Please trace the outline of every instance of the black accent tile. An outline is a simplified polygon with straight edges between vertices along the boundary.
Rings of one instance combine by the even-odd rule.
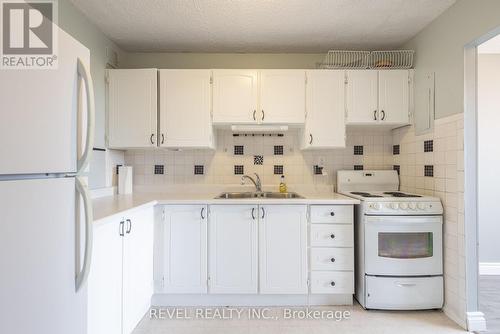
[[[263,156],[261,155],[255,155],[254,158],[254,165],[263,165]]]
[[[354,165],[354,170],[363,170],[364,169],[363,165]]]
[[[244,146],[242,145],[235,145],[234,148],[234,155],[244,155]]]
[[[393,170],[397,171],[397,174],[400,175],[400,165],[393,165]]]
[[[194,175],[204,175],[204,165],[195,165],[194,168]]]
[[[116,175],[119,175],[119,167],[120,167],[124,166],[121,164],[117,164],[116,167]]]
[[[274,165],[274,175],[283,175],[284,172],[283,165]]]
[[[424,152],[433,152],[433,140],[426,140],[428,141],[424,141]]]
[[[433,177],[433,173],[434,169],[432,168],[435,166],[431,165],[425,165],[424,168],[424,176],[429,177]]]
[[[164,165],[154,165],[154,174],[158,175],[159,174],[164,174]]]
[[[400,153],[400,145],[393,145],[393,155],[399,155]]]
[[[364,153],[363,154],[364,149],[362,145],[356,145],[354,146],[354,150],[353,154],[356,155],[363,155]]]
[[[244,173],[244,166],[242,165],[235,165],[234,168],[234,175],[243,175]]]
[[[284,153],[283,146],[281,145],[275,145],[274,148],[274,155],[283,155]]]
[[[317,166],[319,165],[314,165],[313,168],[313,174],[316,175],[322,175],[323,173],[323,167]]]

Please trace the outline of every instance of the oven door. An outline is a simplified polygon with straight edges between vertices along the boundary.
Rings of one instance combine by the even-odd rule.
[[[366,274],[371,275],[394,276],[413,276],[442,275],[443,271],[442,258],[442,216],[437,216],[365,216],[365,262]]]

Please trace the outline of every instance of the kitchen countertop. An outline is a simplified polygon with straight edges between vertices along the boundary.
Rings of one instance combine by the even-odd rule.
[[[349,205],[360,204],[359,200],[336,193],[330,192],[297,192],[304,198],[288,199],[255,198],[243,199],[214,199],[223,191],[217,190],[207,191],[182,193],[176,192],[138,192],[128,195],[116,195],[97,198],[92,200],[93,204],[93,214],[94,222],[99,222],[106,219],[121,215],[126,212],[158,205],[193,204],[204,204],[208,205],[221,204],[322,204]]]

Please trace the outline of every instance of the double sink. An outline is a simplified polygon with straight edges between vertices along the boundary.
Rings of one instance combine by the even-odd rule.
[[[283,193],[277,192],[225,192],[216,197],[216,199],[274,199],[299,199],[304,198],[298,194],[294,192],[287,192]]]

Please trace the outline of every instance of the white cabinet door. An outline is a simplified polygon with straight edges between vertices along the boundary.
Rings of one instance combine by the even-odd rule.
[[[213,122],[221,124],[245,124],[254,123],[261,118],[261,114],[258,108],[258,71],[254,70],[213,70]]]
[[[347,119],[347,124],[374,124],[379,121],[378,102],[378,70],[348,70],[346,73],[347,86],[346,84],[346,97]]]
[[[122,334],[122,242],[123,238],[120,235],[120,220],[116,220],[97,225],[94,229],[91,270],[88,279],[88,302],[87,306],[88,318],[88,333],[97,334]]]
[[[130,148],[153,147],[157,145],[157,69],[122,69],[116,70],[108,70],[108,85],[107,89],[108,103],[108,126],[107,139],[109,148]]]
[[[153,292],[153,234],[154,212],[152,207],[147,209],[138,211],[128,216],[128,220],[125,223],[125,236],[123,239],[123,334],[128,334],[132,332],[135,327],[148,310],[151,305],[151,299]]]
[[[306,82],[305,70],[262,70],[260,73],[260,114],[257,110],[257,119],[264,123],[303,124],[305,121],[305,80]]]
[[[264,294],[303,294],[307,293],[307,227],[306,214],[307,206],[303,205],[267,205],[259,207],[260,222],[259,233],[260,282],[260,292]]]
[[[345,71],[339,70],[308,70],[307,75],[306,104],[306,121],[303,142],[303,148],[328,148],[345,147]]]
[[[158,137],[159,145],[163,147],[186,148],[213,148],[213,141],[211,115],[211,88],[210,84],[211,70],[159,70],[160,112],[160,131]]]
[[[402,125],[409,124],[410,91],[409,86],[409,70],[381,70],[378,75],[379,77],[379,110],[380,122],[398,125]]]
[[[257,233],[258,215],[256,206],[248,205],[215,205],[210,207],[209,232],[209,293],[231,293],[235,294],[252,293],[257,293],[258,277],[257,265],[258,261],[258,237]]]
[[[207,207],[199,205],[177,205],[173,206],[169,205],[164,207],[163,236],[163,250],[161,255],[163,268],[163,293],[207,293]]]

